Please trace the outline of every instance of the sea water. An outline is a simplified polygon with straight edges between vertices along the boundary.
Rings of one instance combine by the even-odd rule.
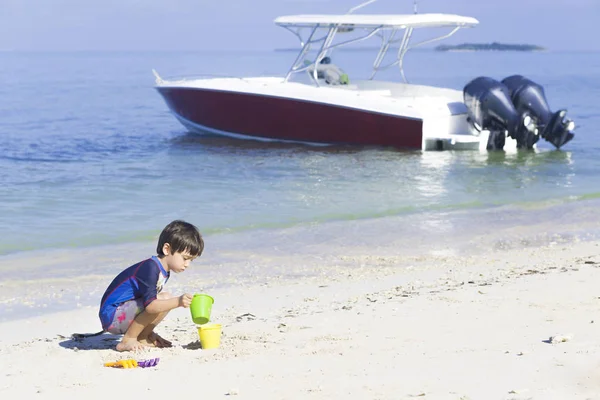
[[[224,76],[285,75],[296,54],[289,52],[130,52],[0,53],[0,286],[13,284],[12,300],[18,299],[19,285],[71,276],[83,279],[100,274],[108,275],[127,265],[114,265],[99,255],[116,251],[152,255],[157,234],[170,220],[181,218],[197,224],[207,239],[207,254],[218,254],[218,263],[228,264],[227,254],[235,249],[237,259],[254,251],[268,251],[275,241],[279,253],[327,252],[328,245],[354,242],[374,246],[390,234],[404,239],[398,251],[414,252],[431,250],[432,243],[459,245],[480,234],[482,246],[499,246],[505,239],[493,235],[512,227],[522,227],[527,233],[514,240],[550,240],[551,232],[596,238],[600,219],[595,211],[600,203],[600,108],[600,52],[440,52],[425,50],[407,54],[404,72],[411,82],[459,89],[476,76],[484,75],[499,79],[519,73],[543,85],[552,111],[565,107],[577,126],[575,138],[559,151],[541,140],[537,152],[428,152],[346,146],[317,146],[249,141],[188,133],[169,112],[154,86],[153,67],[164,77],[214,74]],[[351,79],[368,77],[375,52],[367,50],[334,53],[334,62],[348,72]],[[95,261],[86,266],[68,261],[72,252],[88,252]],[[382,72],[380,78],[401,81],[397,67]],[[46,254],[64,254],[66,262],[45,263]],[[237,273],[253,275],[241,265]]]

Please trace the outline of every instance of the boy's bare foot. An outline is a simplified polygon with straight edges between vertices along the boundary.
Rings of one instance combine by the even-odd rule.
[[[128,351],[136,351],[144,349],[144,345],[137,340],[128,338],[123,338],[120,343],[117,344],[116,349],[116,350],[121,352]]]
[[[163,338],[154,332],[151,332],[146,339],[138,339],[139,342],[146,346],[162,348],[172,347],[172,343],[169,341]]]

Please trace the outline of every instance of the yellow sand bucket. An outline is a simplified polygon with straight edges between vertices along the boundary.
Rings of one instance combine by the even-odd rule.
[[[207,349],[218,348],[220,344],[221,332],[221,324],[209,324],[198,327],[198,332],[202,349]]]

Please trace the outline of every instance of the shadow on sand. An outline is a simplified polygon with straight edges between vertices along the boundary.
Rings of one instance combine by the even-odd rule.
[[[66,338],[58,344],[65,349],[76,350],[115,350],[116,346],[121,340],[121,335],[103,334],[97,336],[81,338],[75,337]],[[194,341],[181,346],[185,349],[190,350],[200,350],[202,347],[199,341]]]
[[[60,346],[67,349],[76,350],[100,350],[115,349],[116,345],[120,342],[121,336],[108,334],[105,334],[97,336],[84,338],[75,338],[71,337],[59,343]]]

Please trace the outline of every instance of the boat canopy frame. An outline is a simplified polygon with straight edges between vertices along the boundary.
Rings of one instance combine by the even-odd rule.
[[[369,80],[373,80],[379,71],[398,65],[403,81],[408,83],[403,66],[404,58],[408,50],[437,41],[445,39],[455,34],[461,28],[474,26],[479,22],[474,18],[445,14],[368,15],[362,14],[350,15],[355,10],[375,1],[370,0],[350,10],[348,14],[336,15],[303,15],[282,17],[276,18],[275,23],[293,33],[300,41],[301,49],[285,77],[285,83],[295,74],[306,71],[311,79],[316,85],[320,86],[317,76],[317,65],[335,49],[344,46],[363,41],[377,35],[381,38],[381,45],[373,63],[373,68]],[[449,32],[437,37],[410,44],[414,29],[421,27],[452,28]],[[333,41],[338,33],[344,33],[353,31],[359,29],[365,30],[364,35],[348,40],[334,44]],[[399,43],[398,50],[394,61],[385,65],[381,65],[392,46]],[[313,46],[318,47],[316,56],[313,61],[307,58],[309,52]],[[396,37],[401,30],[405,31],[402,37]],[[306,36],[304,28],[309,28],[309,32]],[[325,34],[319,33],[325,29]]]

